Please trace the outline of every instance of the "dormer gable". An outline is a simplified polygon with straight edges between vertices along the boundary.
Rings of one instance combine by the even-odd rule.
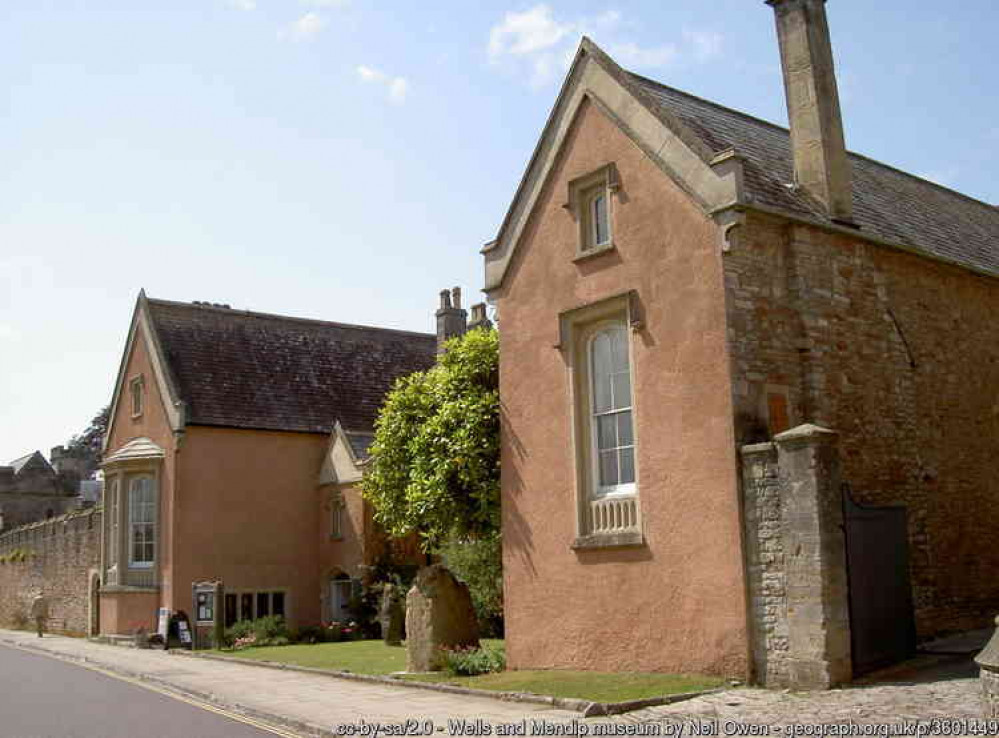
[[[368,459],[368,448],[373,439],[373,433],[361,431],[346,431],[338,420],[334,426],[320,470],[318,482],[320,486],[332,484],[348,484],[360,481],[363,475],[363,468]]]

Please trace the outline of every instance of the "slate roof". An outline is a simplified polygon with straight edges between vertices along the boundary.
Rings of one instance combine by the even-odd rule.
[[[35,451],[10,462],[7,466],[13,468],[14,474],[20,474],[23,469],[28,466],[30,462],[34,462],[33,466],[55,472],[40,451]]]
[[[345,427],[370,429],[386,393],[397,378],[430,367],[435,360],[436,340],[433,335],[280,316],[207,305],[147,299],[148,311],[171,375],[181,399],[186,403],[188,424],[289,431],[329,433],[338,419]]]
[[[853,175],[854,219],[861,233],[898,245],[911,247],[930,256],[999,277],[999,208],[966,196],[855,153],[849,153]],[[673,116],[716,154],[732,148],[744,158],[745,188],[754,203],[820,222],[829,222],[825,212],[803,192],[787,187],[793,180],[793,164],[789,133],[787,129],[699,98],[632,73],[625,73],[626,79],[662,118]]]
[[[345,434],[350,445],[355,458],[360,462],[365,461],[369,458],[369,449],[374,440],[374,434],[350,431],[346,431]]]

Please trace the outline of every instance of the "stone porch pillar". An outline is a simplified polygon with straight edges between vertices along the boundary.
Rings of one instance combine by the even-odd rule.
[[[797,688],[822,689],[850,681],[852,677],[847,567],[837,432],[813,425],[802,425],[774,437],[778,452],[779,483],[781,488],[783,547],[786,581],[788,681]]]

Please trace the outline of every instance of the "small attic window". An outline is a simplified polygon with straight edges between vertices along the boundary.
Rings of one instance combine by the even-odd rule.
[[[614,248],[613,237],[612,196],[619,188],[619,181],[615,165],[610,163],[593,172],[573,180],[569,184],[568,202],[564,205],[578,222],[577,258],[598,254]]]
[[[606,187],[601,184],[584,194],[585,215],[584,213],[585,227],[584,240],[582,246],[586,250],[602,247],[610,243],[610,228],[608,206],[608,195]]]
[[[330,539],[342,539],[344,536],[344,510],[345,506],[343,496],[338,492],[330,496]]]
[[[130,383],[131,413],[133,418],[141,416],[143,412],[144,404],[144,377],[141,375],[132,379]]]

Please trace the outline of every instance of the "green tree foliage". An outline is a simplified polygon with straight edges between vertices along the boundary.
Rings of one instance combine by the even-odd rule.
[[[91,460],[94,466],[99,462],[103,443],[103,439],[108,427],[110,406],[105,406],[90,422],[89,426],[81,433],[73,436],[68,443],[67,450],[74,456]]]
[[[419,532],[425,550],[432,551],[448,539],[480,539],[499,531],[499,435],[498,336],[496,330],[479,328],[449,342],[446,351],[431,369],[400,379],[387,398],[376,423],[376,437],[371,449],[372,460],[362,483],[365,496],[372,504],[376,520],[393,536],[400,537]]]
[[[480,627],[485,637],[501,637],[503,633],[503,587],[501,538],[498,531],[477,539],[464,539],[452,538],[438,548],[436,552],[442,559],[446,567],[469,586],[472,601]]]

